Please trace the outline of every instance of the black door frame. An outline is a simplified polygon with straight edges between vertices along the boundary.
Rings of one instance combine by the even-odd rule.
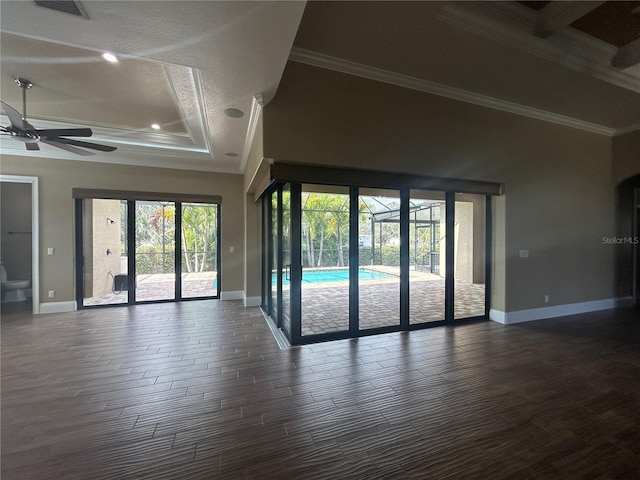
[[[359,329],[359,310],[358,299],[359,295],[358,274],[359,257],[358,240],[358,217],[359,187],[353,186],[349,188],[350,236],[349,274],[351,279],[349,287],[349,328],[343,331],[301,336],[301,290],[300,285],[302,272],[301,255],[301,222],[302,218],[301,199],[301,182],[286,182],[291,185],[290,236],[291,247],[290,314],[290,332],[283,332],[292,345],[345,338],[351,338],[389,332],[410,330],[482,320],[488,320],[491,296],[491,279],[492,217],[491,212],[492,204],[491,195],[485,195],[485,304],[484,315],[455,320],[454,307],[455,279],[454,275],[455,223],[455,211],[456,191],[445,191],[446,230],[445,239],[445,318],[441,321],[411,324],[409,320],[409,211],[410,189],[398,189],[401,204],[400,219],[401,242],[400,249],[400,324],[363,330]],[[278,198],[276,210],[278,225],[276,242],[278,247],[276,266],[267,261],[264,265],[266,269],[276,270],[278,304],[282,305],[282,221],[282,188],[285,183],[275,183],[263,194],[263,212],[270,216],[264,222],[263,247],[273,246],[274,239],[269,239],[273,232],[272,224],[273,218],[272,197],[275,192]],[[271,273],[264,272],[263,279],[270,284],[264,287],[262,310],[276,323],[278,328],[282,328],[282,313],[279,308],[275,319],[269,301],[273,287]],[[273,250],[267,250],[270,258]]]
[[[173,200],[162,199],[174,203],[176,212],[175,237],[175,245],[180,246],[182,239],[182,203],[197,203],[213,205],[217,205],[216,218],[216,255],[217,273],[216,292],[215,296],[197,297],[182,297],[182,251],[179,247],[175,249],[174,265],[175,269],[175,294],[173,299],[149,300],[135,300],[135,291],[136,264],[135,255],[135,209],[136,199],[113,198],[109,195],[105,198],[116,200],[127,200],[127,266],[128,270],[127,279],[129,287],[127,291],[127,302],[99,305],[84,305],[84,265],[86,261],[84,254],[83,203],[85,199],[103,199],[105,196],[93,196],[83,195],[74,198],[75,227],[76,231],[75,239],[76,261],[76,304],[78,309],[116,307],[140,304],[168,303],[175,302],[219,299],[222,281],[221,274],[221,203],[218,197],[211,197],[210,204],[202,198],[191,200],[178,195],[178,199]],[[115,197],[121,192],[114,192]],[[149,200],[147,197],[142,200]]]

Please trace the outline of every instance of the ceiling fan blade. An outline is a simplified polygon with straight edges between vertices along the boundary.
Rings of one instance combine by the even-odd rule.
[[[66,129],[35,129],[35,133],[42,138],[48,138],[64,136],[88,137],[92,137],[92,130],[89,128],[70,128]]]
[[[68,152],[83,156],[91,156],[95,154],[90,151],[83,150],[79,148],[70,145],[59,143],[56,141],[44,139],[40,142],[59,148]]]
[[[48,141],[80,147],[88,148],[105,152],[110,152],[114,151],[118,148],[115,147],[88,142],[73,139],[61,138],[49,138]]]
[[[35,151],[40,150],[40,149],[37,143],[25,143],[26,149],[30,151]]]
[[[13,127],[16,127],[17,129],[24,130],[28,128],[28,124],[24,121],[22,116],[19,112],[9,105],[3,101],[0,102]]]

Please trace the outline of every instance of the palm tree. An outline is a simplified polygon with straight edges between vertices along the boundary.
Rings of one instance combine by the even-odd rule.
[[[217,241],[217,205],[199,204],[184,204],[182,210],[182,226],[181,231],[183,256],[185,263],[188,272],[199,272],[216,269],[215,260],[209,258],[210,253],[215,254]]]

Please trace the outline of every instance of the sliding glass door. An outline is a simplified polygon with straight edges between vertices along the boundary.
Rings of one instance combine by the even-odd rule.
[[[120,198],[85,198],[76,198],[76,225],[77,281],[76,294],[78,305],[84,307],[193,299],[219,298],[220,290],[219,262],[220,212],[218,203],[171,200],[140,200]]]
[[[218,295],[219,256],[218,239],[218,226],[219,206],[215,204],[191,203],[181,203],[181,210],[180,249],[181,255],[181,295],[183,299],[194,298],[214,297]]]
[[[358,228],[359,250],[358,278],[359,306],[359,330],[365,330],[386,327],[400,327],[400,245],[401,241],[400,230],[400,191],[376,189],[376,190],[361,189],[359,197],[359,217]]]
[[[349,331],[349,262],[350,258],[349,251],[349,189],[342,187],[326,187],[314,185],[302,185],[301,204],[301,228],[300,233],[302,274],[301,287],[301,335],[306,336]]]
[[[135,301],[146,301],[171,300],[176,298],[176,290],[175,260],[176,256],[175,227],[176,208],[174,202],[136,201],[135,209]]]
[[[458,320],[486,318],[488,309],[490,203],[489,196],[440,191],[288,183],[277,185],[263,197],[265,215],[263,244],[267,250],[264,279],[263,308],[292,344],[351,337],[452,323]]]
[[[479,195],[461,194],[456,196],[455,206],[454,253],[454,319],[457,320],[484,316],[486,303],[486,263],[485,259],[486,251],[486,197]]]
[[[114,199],[88,199],[77,199],[76,210],[80,212],[79,216],[81,223],[78,229],[80,240],[80,248],[82,252],[77,261],[80,274],[78,281],[83,294],[78,301],[78,305],[86,306],[128,304],[129,300],[128,289],[128,256],[127,227],[128,205],[126,201]]]
[[[410,201],[410,236],[409,240],[410,258],[410,323],[414,325],[443,321],[445,320],[446,229],[446,211],[445,192],[436,192],[412,190]]]

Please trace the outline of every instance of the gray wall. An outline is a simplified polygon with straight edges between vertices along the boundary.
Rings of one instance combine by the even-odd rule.
[[[506,194],[494,200],[494,251],[492,307],[506,312],[614,298],[614,251],[602,244],[601,237],[615,233],[615,191],[612,176],[612,138],[576,129],[293,62],[289,62],[276,97],[264,109],[264,156],[281,160],[505,183]],[[519,258],[518,251],[529,250],[529,259]],[[550,303],[544,303],[544,295],[550,295]]]
[[[222,196],[221,213],[221,271],[223,292],[241,292],[243,288],[244,262],[243,255],[244,245],[243,196],[242,192],[243,176],[236,175],[157,168],[128,166],[88,162],[55,160],[29,157],[27,162],[25,157],[2,155],[2,173],[8,175],[25,175],[39,177],[40,199],[40,291],[42,302],[50,301],[45,294],[49,290],[56,290],[55,302],[74,301],[75,276],[73,188],[89,188],[214,195]],[[46,256],[47,247],[55,247],[55,256]],[[233,245],[234,252],[229,251]]]

